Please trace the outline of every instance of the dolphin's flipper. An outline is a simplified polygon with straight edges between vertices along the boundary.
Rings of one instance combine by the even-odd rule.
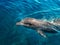
[[[36,31],[43,36],[45,39],[46,37],[46,36],[43,31],[39,30]]]

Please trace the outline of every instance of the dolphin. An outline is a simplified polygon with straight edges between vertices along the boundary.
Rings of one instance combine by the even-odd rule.
[[[16,25],[20,25],[31,28],[35,30],[36,30],[36,32],[40,34],[44,37],[46,38],[47,36],[43,33],[46,32],[53,33],[57,33],[57,30],[55,28],[56,26],[54,24],[47,21],[37,19],[33,18],[25,18],[21,20],[21,21],[16,23]]]

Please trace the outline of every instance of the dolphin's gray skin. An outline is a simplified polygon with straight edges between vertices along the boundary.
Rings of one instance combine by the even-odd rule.
[[[56,19],[54,21],[55,24],[60,25],[60,18]]]
[[[56,19],[55,20],[54,18],[53,23],[56,27],[56,28],[60,30],[60,18]]]
[[[58,31],[55,29],[55,25],[52,23],[40,20],[33,18],[26,18],[22,20],[21,21],[16,23],[16,25],[23,25],[23,26],[32,28],[36,29],[36,31],[44,37],[46,37],[46,34],[45,36],[43,32],[44,32],[56,33]]]

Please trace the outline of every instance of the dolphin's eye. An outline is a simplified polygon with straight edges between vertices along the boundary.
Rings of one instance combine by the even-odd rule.
[[[25,24],[29,25],[33,25],[30,23],[25,23]]]
[[[29,25],[32,25],[30,22]]]

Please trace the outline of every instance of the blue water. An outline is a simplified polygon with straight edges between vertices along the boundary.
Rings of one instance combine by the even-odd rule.
[[[60,18],[60,0],[0,0],[0,45],[60,45],[60,33],[54,34],[46,33],[46,34],[48,38],[45,38],[40,35],[35,31],[32,29],[27,28],[22,26],[16,26],[16,22],[20,21],[22,19],[27,17],[31,17],[44,20],[44,19],[50,21],[52,21],[54,19]]]

